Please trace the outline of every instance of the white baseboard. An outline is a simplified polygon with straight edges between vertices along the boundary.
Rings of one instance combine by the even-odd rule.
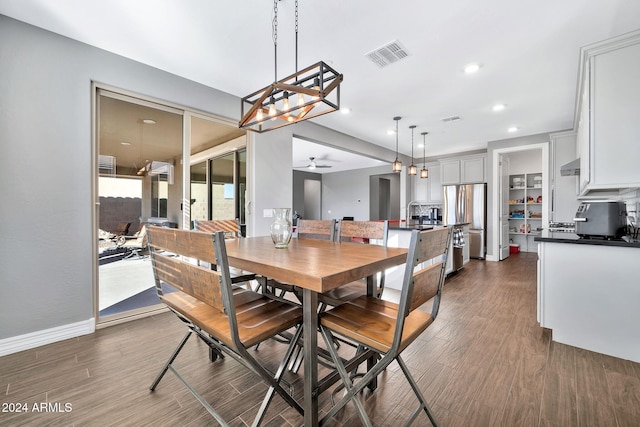
[[[0,340],[0,356],[6,355],[30,349],[52,343],[88,334],[95,332],[95,318],[90,318],[88,320],[34,332],[18,336]]]
[[[487,255],[485,259],[486,259],[486,261],[498,262],[499,260],[497,256],[491,255]]]

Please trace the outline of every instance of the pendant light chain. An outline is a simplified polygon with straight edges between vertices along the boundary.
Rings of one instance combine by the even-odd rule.
[[[298,71],[298,0],[296,0],[295,3],[295,68],[296,74]]]
[[[277,81],[277,41],[278,33],[277,35],[278,17],[278,8],[277,6],[278,0],[274,0],[274,16],[272,22],[272,36],[274,44],[274,70],[275,76],[274,81]]]

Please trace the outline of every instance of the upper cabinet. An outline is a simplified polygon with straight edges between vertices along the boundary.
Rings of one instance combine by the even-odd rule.
[[[637,164],[640,157],[640,113],[640,30],[630,34],[583,48],[581,52],[582,66],[576,114],[577,144],[580,161],[580,175],[579,196],[605,196],[626,188],[640,188],[640,169]]]
[[[429,204],[440,204],[442,201],[442,186],[440,176],[441,171],[439,163],[429,163],[425,165],[428,170],[428,178],[420,178],[418,170],[418,175],[414,177],[410,177],[413,181],[414,192],[412,196],[412,200],[423,201]]]
[[[441,184],[444,185],[472,183],[481,183],[486,182],[486,155],[481,155],[444,159],[440,161],[441,169]]]

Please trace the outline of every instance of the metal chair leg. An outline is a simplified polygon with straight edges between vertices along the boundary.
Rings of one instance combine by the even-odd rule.
[[[416,411],[414,416],[410,419],[407,425],[409,425],[415,417],[420,411],[420,409],[424,409],[431,422],[434,427],[438,427],[436,420],[426,402],[426,401],[419,388],[400,355],[397,355],[396,359],[404,374],[411,386],[419,401],[421,405]]]
[[[335,365],[338,372],[343,381],[344,386],[347,391],[347,395],[343,399],[345,403],[351,400],[355,406],[361,421],[366,427],[370,427],[374,426],[371,422],[361,401],[357,395],[358,391],[354,387],[354,385],[336,350],[334,340],[330,332],[323,328],[321,328],[322,335],[326,343]],[[341,403],[338,408],[334,407],[323,419],[324,420],[333,415],[345,405]]]
[[[154,391],[156,387],[167,371],[181,350],[182,349],[193,332],[192,330],[189,330],[172,354],[168,360],[163,367],[161,371],[150,387],[150,391]]]

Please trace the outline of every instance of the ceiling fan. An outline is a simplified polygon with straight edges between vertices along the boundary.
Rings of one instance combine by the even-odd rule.
[[[310,162],[308,165],[304,166],[300,166],[299,168],[306,168],[310,169],[323,168],[329,168],[333,167],[331,165],[327,165],[317,164],[315,160],[315,157],[309,157]]]

